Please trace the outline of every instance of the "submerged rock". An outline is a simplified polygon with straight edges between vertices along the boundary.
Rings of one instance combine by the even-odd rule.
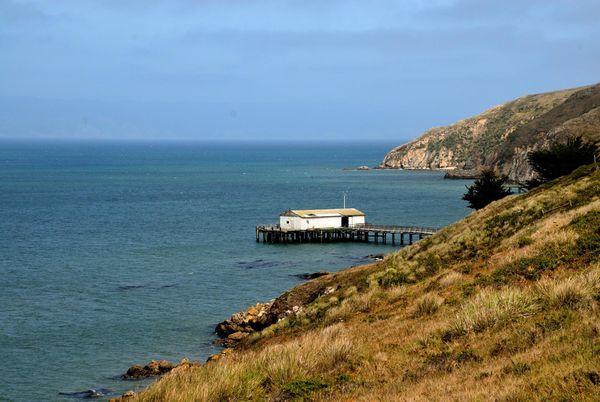
[[[330,273],[331,272],[327,272],[323,271],[324,272],[305,273],[295,274],[291,276],[293,276],[300,279],[306,280],[310,280],[318,278],[322,276],[329,275]]]
[[[72,397],[73,398],[88,399],[97,398],[109,395],[114,392],[112,390],[101,388],[96,389],[91,389],[83,391],[75,392],[59,392],[59,395]]]

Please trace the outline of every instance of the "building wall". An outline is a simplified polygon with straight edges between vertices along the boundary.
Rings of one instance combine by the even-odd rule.
[[[297,217],[284,216],[280,216],[280,227],[285,230],[303,230],[302,227],[302,222],[301,218]]]
[[[340,216],[332,217],[317,217],[305,218],[289,216],[280,216],[280,227],[285,230],[303,230],[325,228],[340,228],[342,219]],[[349,219],[349,227],[358,224],[365,223],[365,216],[351,216]]]
[[[365,216],[353,216],[349,217],[349,225],[352,226],[358,224],[364,224],[365,222]]]
[[[341,217],[337,216],[338,217],[320,217],[306,218],[302,219],[302,224],[303,230],[309,229],[330,228],[337,228],[341,227]]]

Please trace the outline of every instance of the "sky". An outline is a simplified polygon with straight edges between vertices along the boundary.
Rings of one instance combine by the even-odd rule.
[[[596,83],[600,80],[600,0],[215,0],[0,0],[0,138],[231,140],[311,140],[404,142],[433,126],[446,125],[522,95]]]

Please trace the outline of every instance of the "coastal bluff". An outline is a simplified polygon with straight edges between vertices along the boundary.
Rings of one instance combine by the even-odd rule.
[[[356,400],[464,400],[530,400],[597,400],[600,372],[600,165],[592,164],[528,192],[499,200],[426,238],[370,264],[354,267],[315,278],[292,288],[273,301],[257,304],[219,324],[216,330],[222,338],[237,341],[207,363],[167,373],[130,400],[143,401],[213,401],[217,400],[282,401],[313,400],[343,401]]]
[[[386,169],[406,169],[447,170],[453,178],[474,176],[484,168],[494,168],[514,182],[522,182],[532,178],[533,173],[527,161],[527,154],[570,136],[581,136],[586,140],[592,142],[600,142],[600,84],[546,93],[525,96],[491,108],[476,116],[464,119],[448,126],[432,128],[412,141],[392,149],[378,167]]]

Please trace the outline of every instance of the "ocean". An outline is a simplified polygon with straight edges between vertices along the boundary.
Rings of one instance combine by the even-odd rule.
[[[444,180],[441,172],[381,170],[358,171],[345,168],[378,164],[394,143],[266,143],[70,142],[62,141],[18,142],[0,141],[0,355],[3,359],[0,380],[0,400],[29,401],[76,400],[78,396],[60,394],[99,389],[108,396],[144,387],[149,381],[127,382],[119,378],[130,365],[156,359],[179,361],[182,357],[202,361],[220,349],[212,345],[214,326],[234,312],[275,297],[301,281],[294,274],[335,270],[367,262],[366,255],[393,251],[400,246],[350,243],[272,245],[255,242],[255,224],[277,223],[279,213],[288,209],[341,208],[343,191],[347,193],[347,205],[365,211],[369,223],[442,227],[463,217],[469,212],[462,198],[465,182]]]

